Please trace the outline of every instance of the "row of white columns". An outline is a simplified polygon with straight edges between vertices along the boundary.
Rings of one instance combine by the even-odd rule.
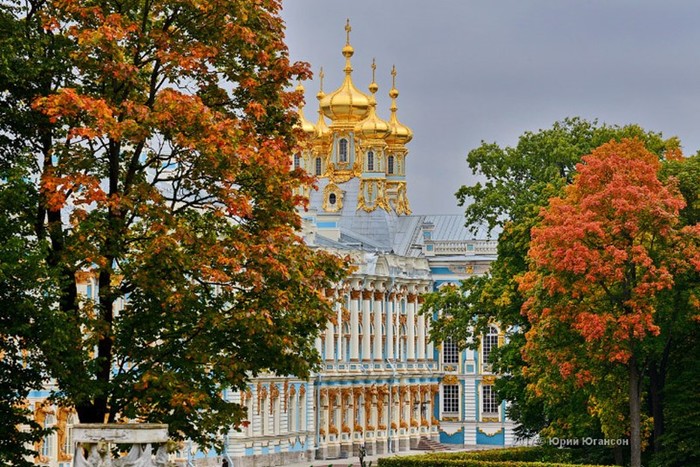
[[[335,320],[328,322],[324,336],[325,350],[320,338],[315,341],[320,354],[324,349],[326,360],[345,360],[349,344],[349,361],[362,361],[391,360],[423,361],[427,358],[432,360],[433,344],[427,341],[429,333],[429,319],[419,313],[421,300],[416,286],[409,291],[405,290],[401,293],[353,288],[347,292],[337,291],[349,306],[349,320],[341,305],[337,303]],[[401,305],[405,296],[405,335],[400,335],[403,322]],[[387,323],[382,333],[382,322]],[[394,337],[395,328],[400,333]],[[405,339],[405,346],[400,342]],[[345,330],[347,322],[349,329]],[[388,345],[383,345],[384,339]]]

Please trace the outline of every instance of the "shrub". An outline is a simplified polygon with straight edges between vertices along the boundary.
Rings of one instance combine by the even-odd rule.
[[[434,453],[416,456],[381,458],[379,462],[379,467],[607,467],[573,463],[575,458],[572,450],[564,449],[556,449],[544,447],[521,447],[523,448],[492,449],[494,450],[448,453]]]

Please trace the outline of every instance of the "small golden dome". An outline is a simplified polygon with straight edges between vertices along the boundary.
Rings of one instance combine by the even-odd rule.
[[[395,86],[396,71],[395,66],[392,69],[392,88],[389,93],[392,101],[390,109],[391,113],[390,120],[389,119],[390,132],[386,139],[389,144],[405,144],[411,141],[413,137],[413,133],[410,128],[398,121],[396,114],[397,110],[396,99],[398,97],[399,93]]]
[[[303,110],[303,104],[300,104],[297,111],[298,117],[298,122],[297,127],[301,128],[309,137],[315,137],[317,132],[315,125],[306,119]],[[300,82],[296,88],[296,92],[304,93],[304,87]]]
[[[348,20],[345,28],[347,35],[346,45],[343,47],[342,53],[346,60],[344,81],[338,89],[322,98],[320,104],[321,109],[324,115],[335,121],[340,121],[357,122],[366,118],[369,112],[370,100],[368,96],[357,89],[352,80],[351,75],[353,71],[350,60],[354,52],[349,39],[351,28]]]
[[[390,125],[385,121],[379,118],[376,114],[376,98],[374,96],[378,89],[374,76],[376,68],[376,65],[373,59],[372,68],[372,81],[369,87],[371,94],[369,114],[367,118],[355,126],[355,131],[370,139],[383,139],[390,133]]]

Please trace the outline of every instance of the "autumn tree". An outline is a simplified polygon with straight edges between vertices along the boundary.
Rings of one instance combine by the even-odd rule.
[[[222,389],[243,390],[250,377],[266,370],[305,377],[318,359],[312,342],[330,314],[330,304],[320,291],[342,278],[342,263],[333,256],[306,247],[297,234],[301,222],[296,209],[303,203],[292,191],[300,184],[312,182],[300,171],[290,171],[289,156],[296,147],[295,108],[302,96],[289,90],[292,79],[308,77],[307,65],[289,62],[278,0],[174,1],[33,1],[6,5],[4,20],[13,26],[2,36],[14,54],[0,69],[0,95],[9,105],[2,110],[2,164],[26,158],[30,187],[23,201],[23,214],[32,216],[30,239],[47,247],[41,250],[46,279],[56,280],[51,312],[36,317],[34,330],[55,329],[50,338],[42,340],[40,351],[48,375],[57,382],[56,401],[76,408],[81,422],[112,422],[124,418],[169,424],[172,436],[208,444],[246,417],[243,408],[222,398]],[[78,281],[94,281],[96,294],[87,296]]]
[[[530,271],[521,278],[521,289],[529,297],[522,308],[531,323],[524,354],[535,377],[542,367],[545,376],[547,363],[556,367],[564,379],[570,378],[578,386],[597,383],[621,368],[626,372],[629,409],[629,430],[632,467],[640,467],[642,446],[641,426],[642,380],[649,361],[653,356],[653,338],[661,333],[660,324],[667,309],[663,294],[676,286],[676,278],[689,272],[700,273],[700,225],[681,227],[679,213],[686,203],[673,183],[663,183],[658,179],[662,162],[637,139],[606,143],[595,150],[578,165],[574,182],[565,189],[563,196],[552,198],[547,209],[543,211],[541,224],[533,229],[529,253]],[[676,317],[686,320],[698,317],[698,298],[690,296],[685,304],[686,316]],[[566,341],[563,345],[550,345],[563,337]]]
[[[468,153],[467,162],[472,172],[481,176],[483,180],[471,186],[464,186],[456,193],[460,204],[465,207],[466,226],[486,224],[498,240],[497,258],[491,265],[488,275],[466,279],[456,290],[446,287],[428,297],[424,310],[443,310],[442,315],[432,328],[432,338],[439,342],[449,337],[463,346],[477,347],[489,324],[497,322],[507,331],[507,343],[491,353],[494,371],[501,373],[496,383],[499,396],[509,401],[509,417],[518,423],[516,430],[520,437],[531,437],[548,427],[552,436],[567,437],[592,436],[600,432],[599,423],[583,408],[586,394],[570,392],[565,399],[544,399],[526,390],[528,381],[522,373],[524,365],[521,353],[530,324],[520,311],[524,300],[515,278],[526,271],[531,228],[539,222],[539,210],[548,203],[550,197],[558,195],[573,178],[576,164],[596,147],[613,139],[636,137],[644,141],[647,148],[660,156],[679,145],[676,139],[663,139],[660,134],[646,131],[635,125],[621,127],[605,125],[576,118],[556,122],[551,128],[523,134],[515,147],[502,147],[495,143],[483,143]]]

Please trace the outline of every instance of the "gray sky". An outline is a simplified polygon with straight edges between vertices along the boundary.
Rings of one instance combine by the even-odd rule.
[[[466,163],[466,153],[484,141],[513,146],[521,133],[545,128],[570,115],[612,124],[638,123],[644,128],[680,137],[686,155],[700,150],[700,5],[699,1],[593,0],[561,0],[539,1],[515,0],[285,0],[283,14],[287,27],[287,42],[293,60],[309,61],[316,76],[320,65],[325,69],[324,92],[333,92],[342,82],[344,60],[340,52],[345,42],[345,19],[351,18],[351,42],[355,50],[353,79],[357,87],[365,92],[371,78],[371,60],[377,58],[378,114],[388,120],[392,63],[397,66],[398,119],[413,129],[415,139],[408,145],[407,176],[410,203],[415,214],[460,213],[453,193],[462,185],[475,182]],[[306,117],[316,121],[318,81],[305,82],[307,98]]]

